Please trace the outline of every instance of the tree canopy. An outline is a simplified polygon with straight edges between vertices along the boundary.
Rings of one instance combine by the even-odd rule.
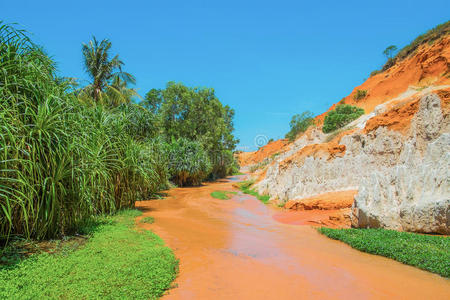
[[[302,112],[304,113],[294,115],[291,120],[290,123],[290,131],[284,136],[291,141],[295,140],[296,137],[301,133],[305,132],[308,128],[309,127],[314,124],[314,117],[312,113],[308,111]]]

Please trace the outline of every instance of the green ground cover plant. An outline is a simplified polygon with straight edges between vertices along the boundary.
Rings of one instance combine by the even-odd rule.
[[[83,230],[88,234],[89,238],[86,243],[76,250],[70,249],[53,254],[45,253],[35,254],[14,265],[0,266],[0,299],[41,299],[45,298],[60,299],[97,299],[101,298],[116,299],[158,299],[170,285],[177,273],[178,263],[171,249],[165,246],[162,240],[151,231],[140,231],[135,228],[135,217],[141,215],[141,211],[133,210],[124,210],[114,216],[104,217],[98,217],[84,225]]]
[[[214,198],[222,200],[229,200],[233,195],[237,194],[237,192],[229,191],[213,191],[210,195]]]
[[[415,267],[435,273],[448,278],[450,277],[450,238],[436,235],[428,235],[404,232],[382,229],[334,229],[322,227],[318,229],[319,232],[333,239],[342,241],[354,248],[364,252],[384,256]]]
[[[154,217],[150,216],[146,217],[145,217],[140,220],[141,223],[153,224],[154,222]]]
[[[254,181],[252,180],[246,180],[248,181],[244,181],[237,183],[237,185],[242,192],[246,194],[252,195],[265,204],[270,200],[270,195],[261,195],[256,191],[253,189],[251,189],[251,187],[254,183]]]

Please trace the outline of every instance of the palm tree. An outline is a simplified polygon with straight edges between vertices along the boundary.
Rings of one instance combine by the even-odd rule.
[[[107,86],[106,90],[106,94],[108,98],[109,104],[113,106],[117,106],[123,103],[130,103],[133,97],[136,97],[142,99],[142,98],[138,93],[136,89],[127,87],[127,82],[122,79],[118,76],[116,76],[111,80],[111,85]]]
[[[117,55],[112,58],[110,56],[111,43],[108,39],[104,39],[100,42],[94,37],[87,45],[83,43],[82,50],[84,61],[84,66],[85,70],[92,79],[92,83],[85,88],[84,92],[86,92],[93,98],[95,102],[103,102],[103,98],[108,97],[108,94],[117,96],[117,93],[108,92],[113,86],[114,83],[120,83],[122,87],[126,88],[127,84],[135,84],[135,78],[131,74],[122,71],[122,67],[124,64]]]

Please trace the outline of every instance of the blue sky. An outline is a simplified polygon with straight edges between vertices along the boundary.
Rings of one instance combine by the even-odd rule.
[[[362,83],[371,71],[380,67],[384,61],[382,50],[392,43],[400,48],[425,31],[449,19],[450,1],[347,1],[114,1],[12,1],[0,0],[0,18],[9,23],[16,22],[32,33],[35,41],[42,45],[57,62],[61,75],[87,80],[82,68],[81,43],[86,42],[94,35],[99,39],[108,38],[113,42],[113,52],[118,53],[125,64],[125,70],[135,75],[139,92],[143,96],[150,88],[163,88],[168,81],[179,81],[191,86],[213,87],[220,100],[236,110],[235,126],[241,149],[253,150],[255,136],[263,135],[269,138],[281,138],[289,129],[289,121],[293,114],[308,110],[318,115],[350,92],[354,87]]]

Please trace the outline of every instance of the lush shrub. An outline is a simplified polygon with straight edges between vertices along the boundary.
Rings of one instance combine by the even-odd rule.
[[[367,95],[367,90],[361,90],[357,89],[355,94],[353,98],[354,98],[355,101],[358,101],[366,97]]]
[[[290,122],[290,130],[285,136],[285,138],[289,139],[291,141],[295,140],[296,137],[301,133],[305,132],[310,126],[314,124],[314,117],[312,113],[308,111],[307,111],[300,114],[297,114],[293,116]]]
[[[335,109],[329,112],[326,116],[324,120],[323,128],[322,129],[324,133],[328,133],[333,131],[344,126],[364,114],[364,110],[355,106],[344,104],[341,105],[337,105]]]
[[[441,236],[435,236],[395,231],[382,229],[334,229],[321,227],[318,231],[333,239],[340,240],[359,250],[373,254],[385,256],[410,265],[432,272],[439,274],[445,277],[450,277],[450,238]]]
[[[200,142],[188,140],[184,138],[175,139],[168,145],[168,152],[169,172],[172,180],[177,186],[194,185],[199,185],[208,175],[211,169],[211,164],[208,156]]]
[[[226,105],[224,106],[215,95],[214,89],[204,88],[191,88],[186,86],[181,83],[169,82],[165,89],[159,90],[153,89],[148,92],[142,105],[150,110],[159,121],[161,134],[170,139],[173,137],[176,139],[182,138],[200,142],[209,159],[212,167],[209,171],[208,178],[212,180],[218,178],[230,175],[238,168],[237,163],[232,153],[238,141],[233,136],[234,127],[233,122],[234,110]]]

